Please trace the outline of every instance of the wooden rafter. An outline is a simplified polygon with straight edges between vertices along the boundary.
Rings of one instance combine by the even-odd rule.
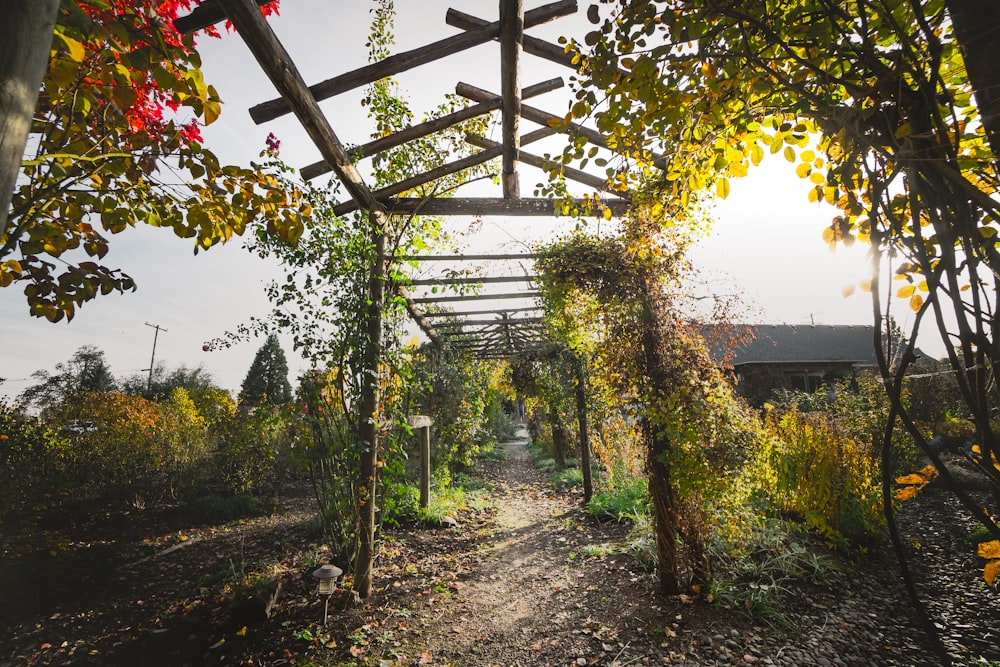
[[[414,298],[413,302],[418,304],[431,303],[453,303],[469,301],[503,300],[518,299],[531,299],[540,296],[539,291],[529,291],[510,293],[488,294],[473,294],[457,296],[438,296]]]
[[[450,311],[430,312],[424,313],[424,318],[429,318],[458,317],[484,315],[502,315],[503,313],[536,312],[542,309],[537,306],[517,308],[490,309],[463,311]]]
[[[441,166],[380,189],[374,194],[378,198],[390,197],[453,174],[502,156],[503,146],[494,143],[493,147],[475,154]],[[534,131],[523,137],[522,144],[529,144],[554,134],[554,129],[546,127]],[[359,208],[356,200],[338,204],[333,208],[334,215],[339,216],[345,215]]]
[[[525,52],[551,61],[576,71],[576,66],[572,61],[572,56],[565,51],[562,47],[528,35],[524,35],[522,41],[522,47]],[[454,9],[449,9],[446,15],[446,24],[466,30],[475,29],[489,24],[489,22]]]
[[[543,170],[556,170],[567,179],[575,181],[593,188],[611,193],[617,193],[608,183],[606,179],[590,174],[581,170],[566,166],[523,151],[519,151],[517,160]],[[475,146],[489,150],[496,150],[499,144],[475,135],[466,135],[466,141]]]
[[[503,97],[495,96],[448,115],[409,127],[387,136],[369,142],[351,150],[351,155],[357,160],[375,155],[412,140],[424,137],[451,127],[470,119],[500,109]],[[564,85],[563,79],[557,77],[526,88],[522,91],[522,98],[526,99],[556,90]],[[333,170],[323,159],[304,167],[299,171],[303,179],[310,180]]]
[[[438,41],[420,48],[394,55],[375,63],[313,85],[308,88],[315,100],[319,101],[392,75],[400,73],[492,40],[499,37],[501,26],[498,21]],[[524,13],[524,27],[535,26],[575,12],[577,8],[576,0],[561,0]],[[251,117],[258,124],[275,119],[292,111],[285,98],[277,98],[257,105],[250,110]]]
[[[471,254],[449,255],[398,255],[393,258],[402,261],[439,261],[458,262],[481,261],[512,260],[534,260],[541,256],[535,253],[511,253],[509,254]]]
[[[525,216],[550,217],[558,215],[591,216],[600,216],[602,212],[599,207],[593,207],[594,201],[585,199],[575,199],[568,202],[569,209],[562,210],[563,201],[544,198],[522,198],[518,200],[508,200],[501,198],[456,198],[411,198],[379,199],[382,206],[391,213],[401,215],[417,214],[447,216]],[[626,214],[630,204],[628,200],[619,198],[601,199],[602,204],[611,210],[613,216],[620,217]]]
[[[416,279],[410,280],[409,285],[414,286],[457,285],[496,284],[510,283],[531,282],[537,280],[538,275],[523,275],[521,276],[447,276],[434,278]]]

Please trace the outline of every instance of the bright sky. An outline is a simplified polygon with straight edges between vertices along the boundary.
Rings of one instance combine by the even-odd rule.
[[[222,387],[238,389],[262,339],[227,350],[203,353],[202,343],[232,329],[251,316],[268,312],[262,286],[279,272],[242,249],[239,241],[193,256],[191,244],[165,230],[143,228],[113,236],[108,261],[136,278],[138,292],[104,297],[84,306],[72,323],[53,324],[30,317],[19,288],[0,289],[0,378],[0,394],[15,395],[31,384],[30,373],[68,359],[80,345],[91,344],[103,349],[115,375],[124,376],[149,368],[155,330],[145,323],[161,326],[155,358],[171,367],[203,365]],[[767,323],[870,324],[870,303],[863,293],[844,300],[841,289],[866,277],[868,267],[862,250],[829,252],[819,234],[835,213],[831,208],[806,202],[806,183],[796,178],[790,165],[778,155],[734,184],[729,198],[717,206],[714,233],[694,252],[695,263],[725,291],[738,290],[751,305],[748,317]],[[221,40],[203,38],[198,42],[207,81],[216,87],[225,103],[221,120],[204,130],[206,143],[222,160],[243,165],[257,158],[269,131],[282,140],[282,157],[295,167],[317,161],[318,152],[291,116],[255,127],[246,109],[277,94],[237,34],[225,34]],[[284,0],[280,16],[269,21],[310,84],[365,65],[370,2],[316,0]],[[459,80],[499,93],[499,46],[493,42],[397,76],[418,118],[442,101]],[[397,0],[397,50],[408,50],[456,33],[444,20],[449,3],[485,19],[497,20],[496,0]],[[566,221],[523,219],[489,219],[469,245],[511,252],[524,251],[523,243],[568,227]],[[369,139],[370,126],[359,103],[360,89],[320,103],[344,144],[361,144]],[[522,61],[522,87],[571,72],[527,54]],[[582,34],[588,28],[582,14],[528,30],[529,34],[553,41],[562,33]],[[529,103],[558,114],[565,110],[565,97],[556,91]],[[522,167],[522,193],[529,196],[541,173]],[[285,345],[293,374],[308,367]]]

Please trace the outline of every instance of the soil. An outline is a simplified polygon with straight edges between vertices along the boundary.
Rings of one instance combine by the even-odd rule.
[[[827,564],[817,574],[783,582],[780,602],[753,615],[722,600],[658,594],[655,574],[628,552],[628,526],[596,521],[583,511],[580,491],[554,491],[529,462],[523,440],[507,443],[508,461],[480,461],[475,474],[493,485],[486,501],[456,517],[452,527],[412,526],[386,530],[376,568],[376,592],[357,602],[341,590],[329,599],[329,622],[323,627],[323,604],[310,573],[329,556],[321,542],[307,488],[284,498],[270,515],[213,525],[190,525],[180,513],[78,510],[55,517],[22,517],[20,525],[3,526],[0,569],[0,667],[30,665],[530,665],[729,664],[744,665],[940,665],[929,648],[887,549],[848,562],[815,543],[809,548]],[[982,564],[969,537],[973,528],[947,492],[931,490],[905,506],[900,518],[922,594],[957,665],[1000,659],[1000,606],[996,592],[981,581]],[[265,591],[252,598],[233,583],[250,578],[282,584],[269,618],[264,612]]]

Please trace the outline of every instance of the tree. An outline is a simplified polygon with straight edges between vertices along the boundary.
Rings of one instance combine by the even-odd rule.
[[[288,363],[276,334],[270,334],[264,344],[258,351],[242,384],[239,399],[241,404],[252,406],[266,404],[278,406],[289,403],[292,399],[292,390],[288,378]]]
[[[102,350],[92,345],[84,345],[79,348],[67,362],[56,363],[54,374],[42,369],[32,374],[39,382],[23,391],[19,399],[28,405],[33,405],[45,413],[65,403],[69,398],[86,392],[105,393],[116,390],[116,383]]]
[[[214,88],[204,82],[193,36],[177,33],[172,22],[179,10],[193,6],[191,0],[78,0],[60,5],[49,62],[6,228],[0,229],[0,286],[22,285],[31,314],[55,321],[73,316],[77,307],[100,294],[135,289],[132,278],[101,263],[111,248],[107,237],[139,224],[170,228],[181,238],[194,238],[196,252],[241,234],[249,222],[260,217],[273,232],[294,241],[309,211],[300,209],[296,192],[278,189],[272,173],[223,164],[201,142],[200,127],[217,119],[221,104]]]
[[[989,418],[998,401],[994,369],[1000,361],[994,297],[1000,284],[1000,253],[996,245],[1000,207],[997,156],[996,71],[983,56],[994,41],[996,6],[972,0],[849,2],[838,0],[806,0],[794,3],[680,2],[666,1],[615,2],[606,16],[597,5],[587,14],[598,27],[576,51],[584,73],[569,118],[592,114],[618,151],[652,187],[670,194],[674,206],[685,206],[690,197],[710,189],[723,198],[729,193],[729,177],[742,176],[769,151],[794,162],[811,201],[825,201],[841,209],[823,236],[829,245],[869,243],[876,271],[861,287],[870,291],[878,340],[873,341],[892,406],[881,452],[886,518],[911,596],[916,597],[893,520],[890,491],[892,432],[898,418],[949,483],[950,474],[902,405],[901,386],[922,321],[929,318],[945,345],[963,398],[973,416],[981,449],[980,468],[993,484],[995,503],[1000,505],[1000,442]],[[916,313],[898,366],[892,367],[884,352],[882,320],[892,298],[902,299]],[[958,500],[1000,541],[1000,528],[981,506],[957,489]],[[882,287],[881,269],[889,265],[900,288]],[[581,140],[562,156],[567,163],[583,157]],[[651,168],[661,153],[662,173]],[[627,172],[608,174],[628,181]]]

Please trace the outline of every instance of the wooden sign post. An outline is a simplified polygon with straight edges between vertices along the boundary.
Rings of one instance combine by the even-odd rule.
[[[418,437],[420,458],[420,480],[419,484],[420,494],[420,508],[426,508],[429,503],[430,473],[430,428],[434,421],[431,417],[423,415],[415,415],[408,417],[408,423],[415,431]]]

